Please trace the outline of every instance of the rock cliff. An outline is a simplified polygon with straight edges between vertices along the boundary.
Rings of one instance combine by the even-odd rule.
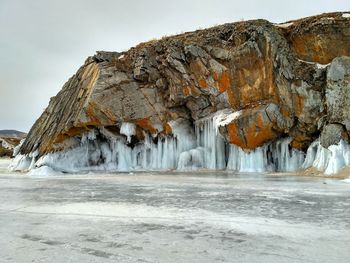
[[[94,140],[102,142],[107,136],[124,137],[126,146],[132,149],[148,140],[150,134],[154,145],[167,138],[179,137],[178,125],[186,125],[186,138],[199,138],[196,128],[202,119],[211,118],[217,121],[217,116],[225,112],[225,116],[215,125],[216,131],[223,139],[225,145],[233,145],[246,153],[288,137],[288,151],[306,152],[311,143],[320,137],[320,144],[326,148],[341,141],[348,142],[350,133],[350,57],[350,31],[350,18],[348,13],[330,13],[275,25],[265,20],[256,20],[231,23],[139,44],[125,52],[99,52],[86,60],[83,66],[67,82],[59,93],[51,99],[49,105],[33,126],[20,150],[21,155],[34,154],[36,160],[50,153],[62,152],[79,147],[85,135],[94,132]],[[94,164],[103,162],[108,158],[101,153]],[[192,151],[186,158],[197,161]],[[209,149],[198,143],[192,147],[201,146],[205,151]],[[228,162],[228,156],[224,157],[223,163]]]

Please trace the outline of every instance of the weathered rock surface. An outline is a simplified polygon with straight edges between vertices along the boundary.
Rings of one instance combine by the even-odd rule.
[[[344,126],[340,124],[329,124],[325,126],[324,127],[320,136],[320,142],[323,147],[327,148],[332,145],[338,144],[341,140],[343,140],[347,142],[349,141],[349,137],[346,130]]]
[[[287,117],[283,116],[276,104],[270,103],[270,104],[248,109],[242,110],[241,115],[226,126],[227,132],[226,138],[229,143],[234,144],[242,148],[250,149],[254,149],[268,141],[274,140],[278,138],[290,129],[293,124],[293,120]]]
[[[220,130],[229,143],[248,149],[253,149],[278,138],[288,136],[292,138],[291,147],[305,150],[319,135],[323,126],[329,123],[340,123],[346,127],[346,132],[350,131],[349,115],[350,111],[349,84],[350,58],[338,56],[350,56],[350,19],[340,13],[333,13],[302,19],[277,26],[265,20],[257,20],[227,24],[143,43],[125,52],[98,52],[94,57],[89,57],[75,75],[69,79],[60,92],[52,99],[42,115],[33,126],[20,150],[23,155],[38,150],[39,155],[72,147],[76,142],[74,138],[94,128],[103,128],[118,135],[121,122],[128,122],[136,124],[136,134],[132,141],[143,140],[143,131],[154,135],[163,136],[171,134],[170,122],[179,119],[184,119],[192,123],[219,110],[228,109],[235,111],[242,111],[242,114]],[[333,60],[330,66],[320,65],[329,63]],[[324,133],[330,134],[326,128]]]
[[[346,15],[340,15],[336,13],[330,14],[325,13],[321,15],[290,22],[292,23],[288,30],[288,39],[290,40],[293,49],[297,54],[300,59],[307,61],[312,61],[324,64],[330,63],[336,56],[348,56],[350,51],[349,38],[349,32],[348,23],[342,23],[342,20],[345,21],[350,18]]]
[[[14,148],[20,143],[21,137],[18,137],[25,133],[18,134],[20,135],[14,134],[5,134],[4,132],[2,135],[0,131],[1,136],[0,139],[0,157],[12,157],[13,155]]]
[[[327,73],[326,103],[327,107],[327,113],[328,121],[334,123],[339,123],[345,125],[346,129],[350,132],[350,57],[339,57],[334,59],[331,64]]]

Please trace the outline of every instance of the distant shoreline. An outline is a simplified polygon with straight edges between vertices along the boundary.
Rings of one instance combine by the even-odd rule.
[[[341,180],[350,178],[350,167],[346,167],[336,174],[330,175],[326,175],[322,172],[318,171],[313,168],[302,171],[294,172],[281,172],[259,173],[237,173],[225,170],[208,170],[186,171],[173,170],[163,171],[140,171],[120,172],[98,171],[92,171],[97,175],[105,173],[108,174],[140,174],[138,175],[147,174],[152,174],[159,175],[157,174],[170,175],[181,175],[179,174],[198,175],[212,174],[223,175],[234,175],[241,176],[257,174],[267,176],[274,176],[283,177],[288,176],[292,177],[296,176],[313,178],[334,179]],[[0,157],[0,173],[4,170],[11,174],[22,175],[27,173],[19,172],[11,172],[4,167],[1,162],[8,161],[8,166],[14,158],[4,157]],[[80,173],[71,173],[71,175],[75,175]],[[68,172],[65,176],[70,176]],[[81,174],[84,175],[84,173]]]

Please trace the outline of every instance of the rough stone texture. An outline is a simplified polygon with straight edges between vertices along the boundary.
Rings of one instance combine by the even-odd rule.
[[[301,60],[317,62],[323,64],[330,63],[333,59],[335,57],[349,54],[350,50],[349,39],[350,33],[349,22],[349,18],[337,14],[339,13],[334,13],[330,14],[325,14],[307,18],[296,21],[291,21],[292,25],[290,27],[289,37],[292,47]]]
[[[0,134],[2,135],[0,138],[0,157],[12,157],[13,155],[14,148],[20,143],[21,139],[21,137],[18,137],[17,134]],[[24,133],[20,133],[23,134],[24,136]]]
[[[350,57],[338,57],[333,60],[328,70],[327,75],[326,102],[327,107],[328,111],[328,121],[333,122],[344,124],[348,132],[350,132]]]
[[[12,157],[13,151],[3,147],[0,145],[0,157]]]
[[[277,105],[272,103],[248,109],[242,110],[242,114],[228,125],[226,127],[226,132],[225,134],[228,142],[239,146],[242,148],[253,149],[268,141],[276,139],[288,130],[292,125],[293,121],[289,118],[282,115]]]
[[[56,96],[52,98],[48,107],[34,125],[21,149],[21,154],[39,150],[39,155],[73,146],[77,143],[74,138],[94,128],[106,128],[118,134],[121,122],[132,122],[137,125],[137,139],[142,140],[144,131],[161,136],[170,134],[169,122],[181,118],[193,122],[219,110],[229,108],[235,111],[242,110],[243,114],[237,119],[220,130],[227,140],[244,148],[252,149],[283,136],[292,136],[292,147],[304,149],[320,134],[320,123],[327,123],[327,107],[332,109],[328,94],[326,106],[324,93],[331,94],[330,90],[345,87],[346,74],[343,79],[332,80],[329,76],[338,76],[332,68],[328,72],[328,82],[326,77],[327,67],[321,67],[315,62],[328,63],[336,57],[342,55],[350,55],[350,19],[342,17],[342,13],[332,13],[293,21],[287,25],[275,25],[265,20],[257,20],[226,24],[207,29],[164,38],[140,44],[126,52],[99,52],[94,56],[87,59],[85,63]],[[339,62],[344,68],[349,66],[343,62]],[[337,98],[339,92],[333,92]],[[344,106],[349,100],[343,102]],[[341,118],[345,118],[344,112]]]
[[[323,147],[327,148],[331,145],[337,144],[342,140],[349,141],[349,138],[347,133],[343,125],[339,124],[329,124],[325,126],[324,127],[320,136],[320,142]]]

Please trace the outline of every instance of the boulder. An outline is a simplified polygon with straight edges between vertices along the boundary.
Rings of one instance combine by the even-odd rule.
[[[257,107],[240,111],[240,115],[226,126],[226,138],[229,143],[234,144],[244,149],[254,149],[261,146],[267,142],[272,141],[278,138],[282,135],[286,133],[293,124],[293,120],[282,115],[279,108],[276,104],[271,103],[267,105],[257,106]]]

